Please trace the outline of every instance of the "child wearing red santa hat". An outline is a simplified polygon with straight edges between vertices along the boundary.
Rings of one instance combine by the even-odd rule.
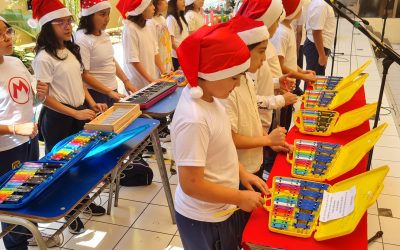
[[[123,96],[117,92],[118,85],[116,75],[124,83],[125,89],[129,92],[135,92],[136,89],[124,73],[114,58],[114,52],[109,35],[104,31],[109,21],[109,17],[111,8],[111,4],[106,0],[81,0],[81,6],[80,21],[76,35],[76,42],[80,47],[80,52],[84,66],[83,79],[88,85],[88,89],[93,98],[97,102],[105,103],[110,107]]]
[[[130,81],[134,84],[136,88],[141,89],[159,78],[156,68],[158,68],[161,74],[166,73],[164,65],[161,61],[158,50],[158,44],[154,36],[152,28],[147,24],[147,20],[153,19],[154,13],[154,6],[151,0],[120,0],[116,6],[124,19],[122,39],[124,58],[124,70],[128,75]]]
[[[214,249],[224,249],[228,250],[240,248],[242,231],[245,225],[245,220],[241,211],[217,217],[215,214],[238,207],[249,212],[264,203],[260,193],[248,190],[244,191],[239,191],[239,181],[247,184],[254,176],[246,171],[239,163],[235,146],[232,140],[231,129],[229,118],[220,99],[226,99],[233,90],[239,83],[242,75],[250,67],[250,54],[247,47],[240,38],[223,25],[210,27],[204,26],[184,40],[177,51],[180,63],[189,83],[182,92],[171,126],[171,134],[175,160],[178,168],[179,180],[175,196],[176,220],[184,248],[193,250]],[[258,181],[257,186],[262,192],[268,193],[265,183]]]
[[[55,145],[63,139],[82,130],[86,121],[94,119],[96,112],[101,112],[107,110],[107,105],[102,103],[96,103],[92,98],[82,80],[82,71],[83,67],[78,45],[74,43],[72,35],[72,26],[73,20],[70,12],[59,0],[32,0],[32,10],[33,18],[38,20],[41,30],[38,36],[35,49],[36,55],[32,65],[35,73],[36,80],[40,83],[44,83],[49,85],[49,92],[45,100],[39,119],[39,128],[44,140],[46,153],[50,152]],[[84,226],[81,220],[78,218],[69,225],[69,229],[71,233],[78,234],[84,232]],[[92,203],[89,207],[93,215],[101,215],[105,214],[105,209]]]

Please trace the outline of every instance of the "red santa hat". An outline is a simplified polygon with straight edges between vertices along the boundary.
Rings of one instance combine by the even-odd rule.
[[[246,45],[250,45],[258,43],[266,40],[269,39],[269,33],[267,28],[264,24],[263,22],[254,20],[246,17],[241,16],[237,16],[235,17],[229,21],[231,31],[238,34],[239,37],[244,41]]]
[[[116,6],[124,19],[128,16],[137,16],[143,13],[144,10],[149,6],[152,1],[150,0],[119,0],[119,1]]]
[[[215,81],[220,80],[234,76],[244,72],[250,67],[250,52],[239,36],[231,32],[227,23],[224,25],[204,26],[185,39],[177,49],[177,53],[180,65],[191,87],[190,93],[193,98],[201,98],[203,94],[202,90],[198,85],[198,77],[210,81]]]
[[[38,25],[41,27],[48,22],[52,21],[52,20],[64,17],[67,17],[72,15],[68,9],[58,0],[32,0],[32,19],[28,20],[29,27],[30,26],[34,28]]]
[[[244,16],[256,20],[263,21],[265,26],[266,25],[268,29],[278,18],[284,16],[284,11],[283,6],[281,0],[245,0],[238,11],[236,15],[239,16]]]
[[[194,0],[185,0],[185,6],[188,6],[194,3],[196,1]]]
[[[303,2],[302,0],[282,0],[283,5],[286,13],[286,19],[293,19],[299,12],[302,8]]]
[[[81,10],[80,15],[83,16],[88,16],[93,14],[99,11],[106,9],[111,8],[111,4],[106,0],[81,0]]]

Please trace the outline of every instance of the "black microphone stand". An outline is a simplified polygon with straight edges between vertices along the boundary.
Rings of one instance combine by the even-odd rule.
[[[334,65],[336,53],[337,39],[338,30],[339,24],[339,20],[340,16],[341,15],[337,14],[336,26],[334,42],[334,47],[332,56],[331,75],[332,77],[333,75]],[[369,22],[358,15],[352,10],[339,1],[335,0],[334,3],[337,4],[339,9],[343,8],[344,9],[348,11],[363,22],[365,25],[369,25]]]
[[[383,42],[386,28],[386,24],[388,16],[388,11],[390,0],[387,0],[386,2],[385,13],[383,18],[384,20],[382,32],[381,37],[381,42]]]
[[[378,50],[384,55],[384,59],[382,63],[383,67],[383,73],[379,95],[378,101],[378,105],[375,116],[373,129],[376,128],[378,124],[384,91],[385,86],[386,82],[386,79],[390,66],[395,62],[400,65],[400,55],[393,50],[390,46],[380,41],[374,36],[362,25],[359,22],[355,21],[342,11],[340,7],[333,3],[329,0],[325,0],[337,13],[339,15],[347,20],[356,28],[371,40],[375,45]],[[371,168],[371,164],[373,152],[373,148],[370,152],[369,157],[367,168],[368,172]]]

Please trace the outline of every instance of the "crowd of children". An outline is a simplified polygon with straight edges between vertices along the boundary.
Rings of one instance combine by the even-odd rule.
[[[34,78],[19,60],[9,56],[12,52],[14,31],[4,18],[0,17],[0,158],[0,176],[18,166],[21,162],[39,159],[38,137],[42,138],[47,153],[61,140],[83,129],[84,123],[95,118],[97,113],[104,111],[126,94],[118,92],[117,77],[121,80],[128,95],[159,79],[163,74],[182,68],[189,84],[183,90],[171,124],[171,133],[174,159],[178,168],[179,180],[175,196],[175,206],[178,229],[185,249],[236,249],[240,247],[242,232],[252,209],[264,205],[263,195],[270,194],[262,174],[270,170],[276,153],[289,151],[293,149],[284,138],[291,121],[292,105],[297,102],[297,95],[301,95],[300,81],[314,81],[317,74],[324,74],[334,27],[333,10],[322,0],[305,1],[301,0],[245,0],[234,17],[229,22],[207,27],[201,13],[204,0],[119,0],[116,6],[123,19],[122,43],[123,47],[123,66],[117,63],[110,38],[106,31],[112,5],[106,0],[82,0],[80,20],[76,34],[71,27],[74,21],[70,12],[59,0],[32,0],[32,16],[40,27],[35,49],[36,56],[33,62]],[[4,238],[6,249],[27,249],[29,236],[11,233]],[[68,227],[75,234],[84,232],[84,226],[79,217]],[[92,203],[89,208],[92,215],[104,215],[105,209]],[[297,64],[303,57],[303,50],[307,63],[307,71]],[[222,216],[215,215],[237,207],[241,210]],[[39,104],[43,105],[37,122],[35,115]],[[14,231],[23,233],[27,230],[18,226]],[[299,46],[303,36],[304,46]]]

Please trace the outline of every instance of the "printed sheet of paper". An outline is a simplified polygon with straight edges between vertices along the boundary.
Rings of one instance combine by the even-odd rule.
[[[319,221],[324,222],[337,219],[342,218],[348,215],[354,211],[354,200],[356,193],[356,187],[354,186],[347,190],[334,193],[330,193],[326,191],[324,191],[323,199],[322,204]]]

